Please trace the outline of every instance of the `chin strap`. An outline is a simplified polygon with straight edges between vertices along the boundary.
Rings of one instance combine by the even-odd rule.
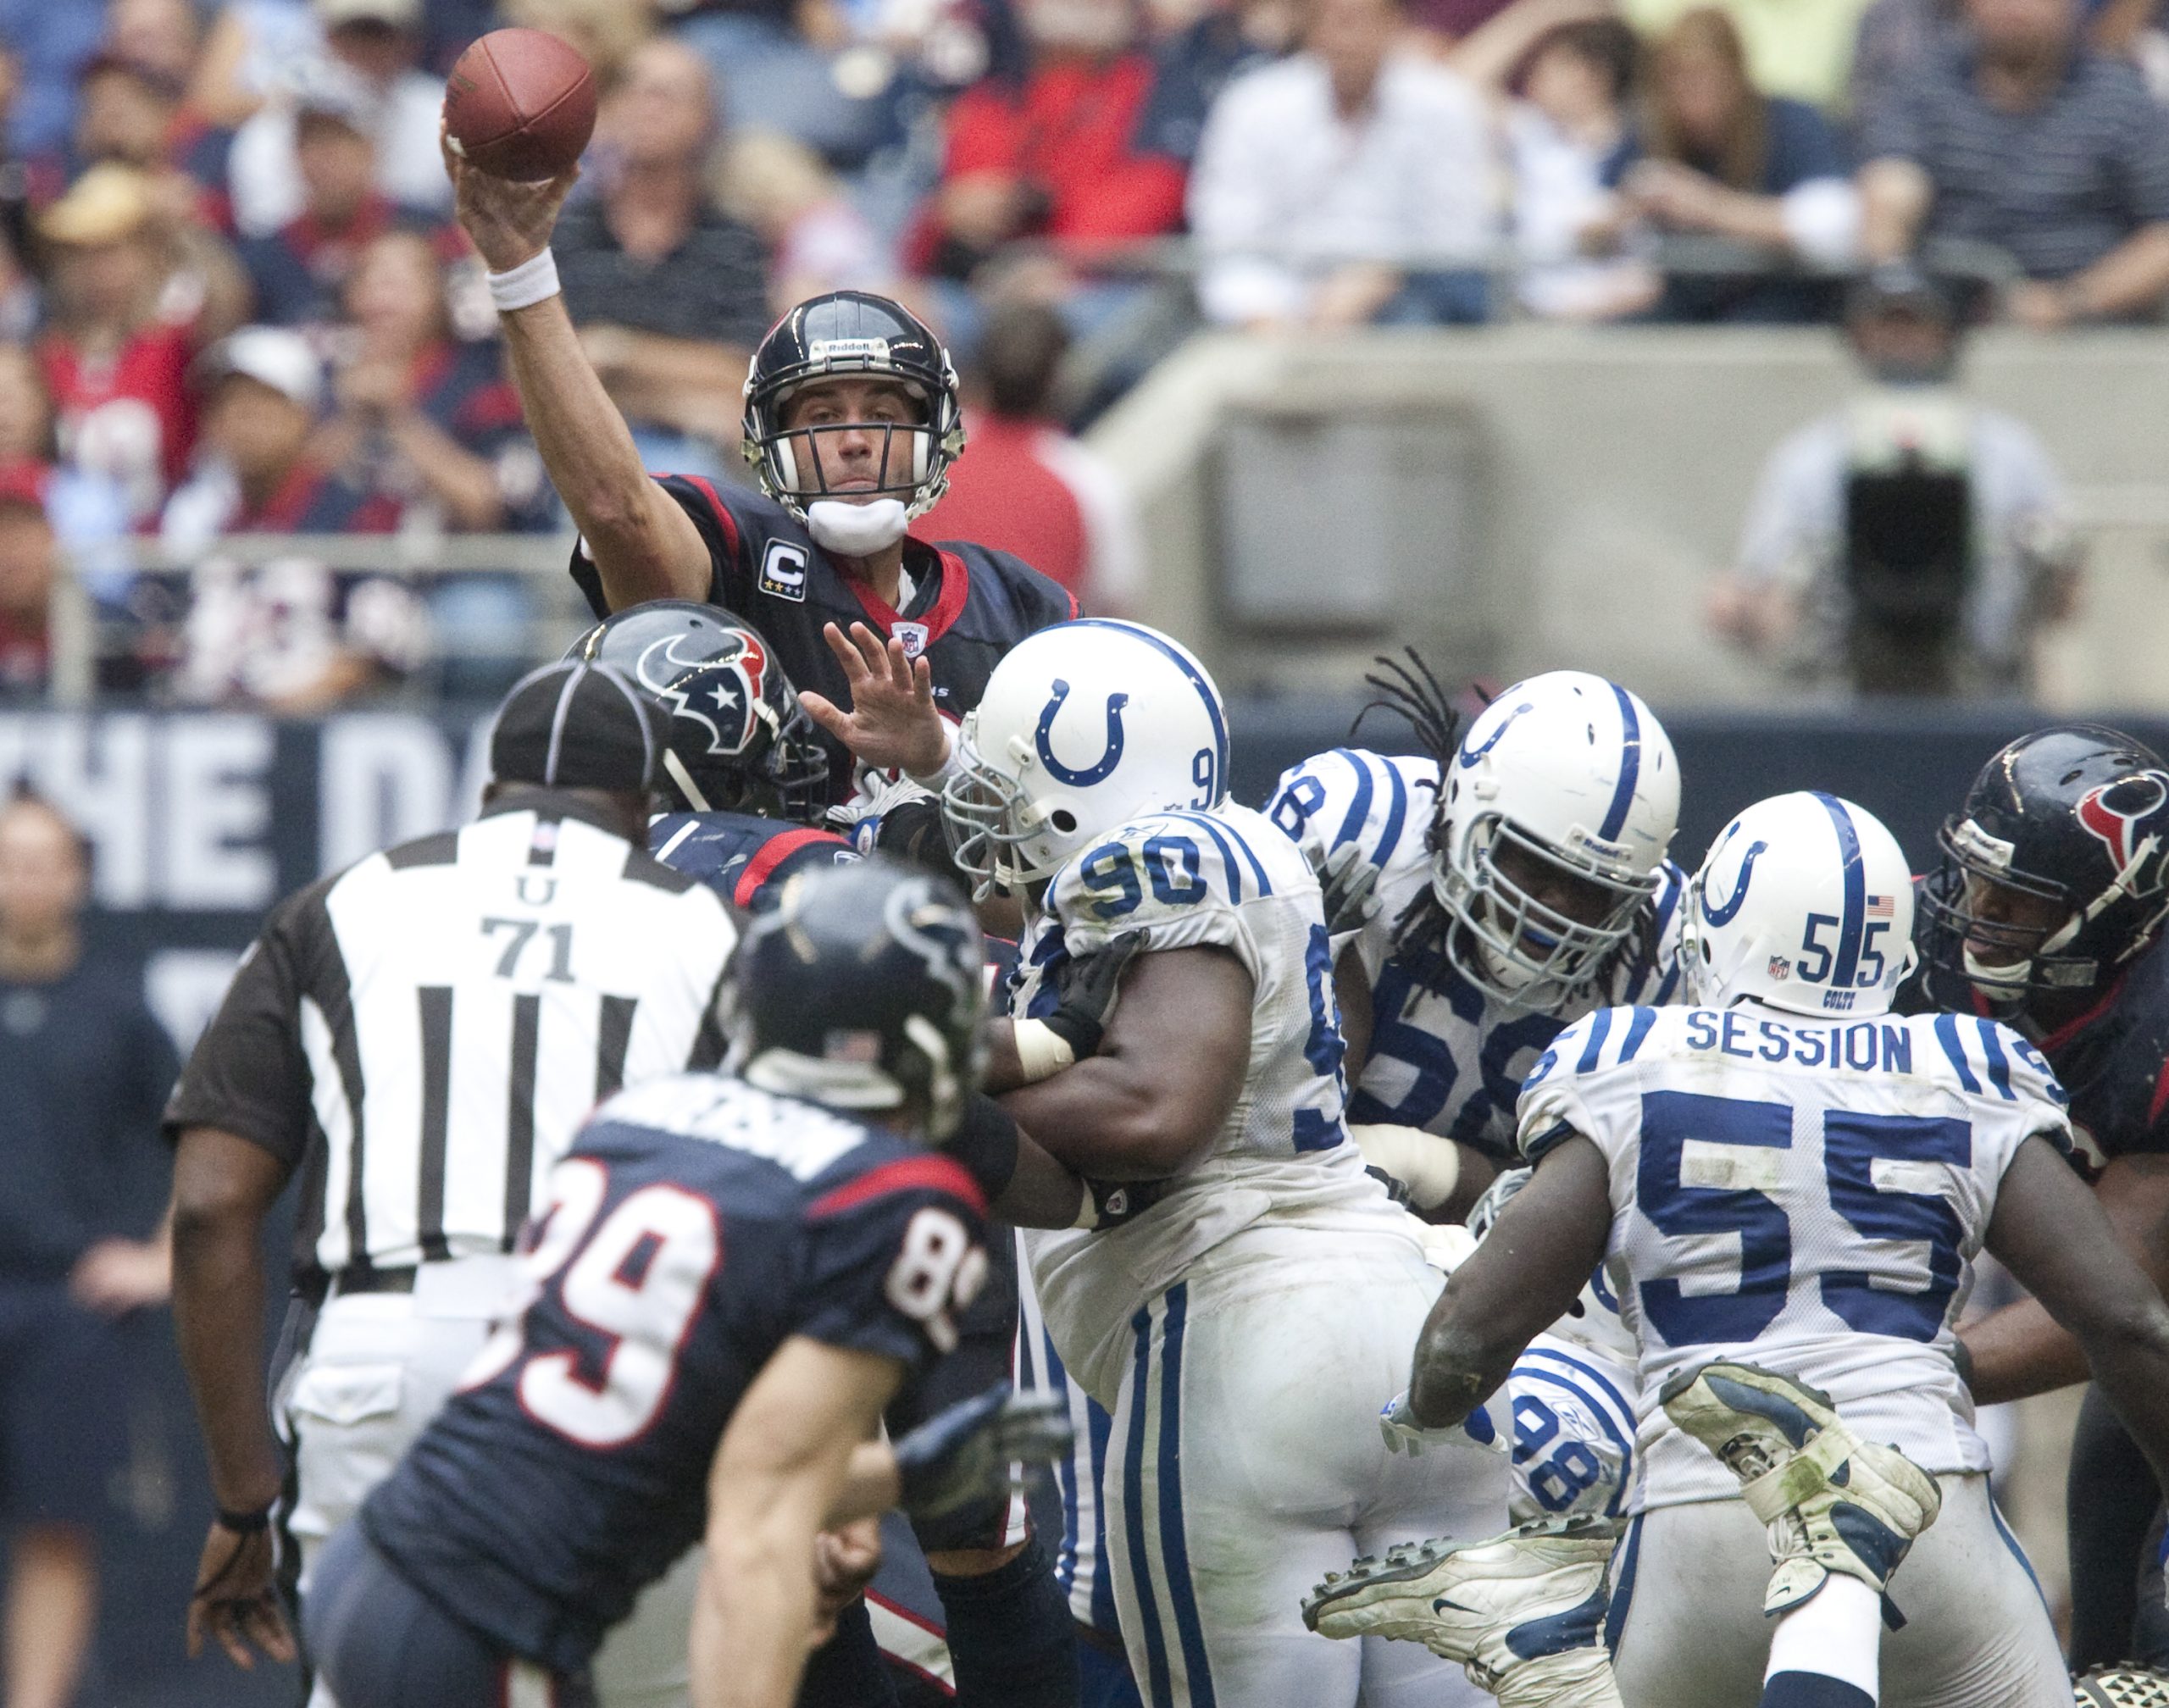
[[[857,504],[834,499],[816,500],[807,506],[807,531],[814,541],[824,550],[846,557],[865,557],[894,545],[904,536],[909,519],[905,504],[901,500],[884,497]]]

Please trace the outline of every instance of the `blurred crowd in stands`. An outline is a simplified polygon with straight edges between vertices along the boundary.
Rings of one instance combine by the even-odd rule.
[[[927,529],[1015,546],[1099,609],[1121,609],[1139,574],[1134,527],[1106,473],[1071,435],[1200,324],[1279,330],[1501,318],[1764,323],[1835,319],[1850,272],[1909,253],[1978,283],[1961,312],[2040,327],[2154,317],[2169,282],[2169,53],[2150,0],[0,0],[0,692],[40,692],[51,672],[50,591],[64,551],[101,635],[99,685],[184,702],[313,709],[428,670],[451,629],[461,657],[524,657],[532,606],[518,580],[480,573],[415,580],[303,558],[228,559],[214,548],[230,534],[552,534],[563,525],[502,369],[479,263],[452,219],[436,133],[444,70],[474,36],[504,22],[551,28],[587,54],[604,90],[601,125],[555,245],[569,307],[652,467],[732,475],[746,353],[780,308],[818,289],[893,291],[938,322],[966,370],[978,447]],[[116,544],[152,539],[170,547],[172,568],[140,573]]]

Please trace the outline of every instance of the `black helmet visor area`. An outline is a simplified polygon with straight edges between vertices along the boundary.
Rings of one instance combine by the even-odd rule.
[[[2007,1001],[2023,995],[2084,990],[2094,983],[2098,966],[2092,957],[2041,954],[2041,946],[2066,925],[2077,907],[2066,888],[2042,877],[1987,864],[1971,851],[1964,819],[1948,819],[1939,835],[1940,857],[1937,869],[1922,882],[1917,896],[1923,957],[1934,970],[1958,984],[1938,987],[1944,994],[1974,983],[1966,962],[1969,942],[1978,959],[2026,968],[2023,977],[1997,984],[1997,997]],[[2005,909],[1984,912],[1980,904],[1999,889],[2041,902],[2033,921],[2014,919]]]
[[[915,499],[933,464],[935,441],[932,430],[922,422],[826,421],[774,430],[762,444],[764,465],[775,495],[806,503],[824,499],[861,500],[891,496],[908,504]]]

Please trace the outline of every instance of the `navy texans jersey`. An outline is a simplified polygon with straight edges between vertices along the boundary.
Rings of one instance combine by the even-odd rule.
[[[857,858],[850,844],[833,832],[747,814],[728,812],[658,814],[649,825],[649,851],[663,863],[706,884],[740,912],[757,912],[774,903],[784,881],[797,872]]]
[[[761,494],[700,478],[665,475],[657,482],[691,518],[709,549],[712,568],[708,599],[750,622],[770,643],[788,679],[798,690],[812,690],[843,706],[851,703],[847,680],[821,633],[825,624],[864,623],[883,636],[901,639],[907,653],[929,658],[936,707],[953,721],[975,707],[998,661],[1028,634],[1077,616],[1076,601],[1062,588],[1012,555],[962,541],[933,545],[907,537],[903,567],[914,585],[903,611],[892,610],[860,580],[843,574],[787,509]],[[608,616],[598,574],[582,545],[574,554],[572,574],[598,618]],[[832,799],[840,803],[852,793],[854,762],[840,745],[819,731],[829,750]]]
[[[804,1101],[768,1094],[724,1076],[693,1074],[652,1081],[607,1102],[552,1176],[524,1261],[532,1295],[522,1314],[499,1325],[461,1388],[362,1509],[368,1535],[402,1574],[506,1651],[563,1674],[577,1674],[639,1594],[701,1537],[709,1468],[733,1410],[776,1349],[794,1335],[891,1358],[913,1371],[957,1344],[953,1312],[969,1302],[986,1275],[982,1190],[954,1159]]]
[[[1600,988],[1554,1012],[1508,1010],[1468,982],[1440,955],[1412,962],[1395,943],[1395,926],[1410,903],[1429,888],[1432,858],[1427,840],[1440,780],[1436,761],[1340,748],[1306,761],[1284,774],[1265,812],[1276,826],[1301,846],[1313,866],[1351,841],[1377,871],[1378,912],[1352,938],[1334,942],[1334,955],[1356,954],[1372,990],[1373,1018],[1368,1055],[1351,1085],[1346,1117],[1353,1124],[1403,1124],[1456,1140],[1503,1162],[1514,1158],[1514,1112],[1523,1079],[1566,1025],[1609,1003],[1661,1005],[1673,1001],[1678,987],[1679,900],[1684,875],[1668,860],[1638,936]]]
[[[2048,1061],[2071,1099],[2069,1110],[2074,1151],[2091,1175],[2109,1161],[2126,1155],[2169,1154],[2169,934],[2143,952],[2092,1007],[2056,1029],[2038,1036],[2030,1026],[2021,1027]],[[1913,975],[1901,992],[1899,1005],[1909,1012],[1934,1012],[1938,993],[1950,1001],[1953,979],[1928,976],[1925,968]],[[1961,993],[1984,1017],[1994,1011],[1968,988]],[[1917,918],[1916,939],[1926,948],[1925,923]]]

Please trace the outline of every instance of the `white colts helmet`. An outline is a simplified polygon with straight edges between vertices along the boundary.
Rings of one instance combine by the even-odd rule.
[[[1663,729],[1640,698],[1606,678],[1562,670],[1535,676],[1505,690],[1473,721],[1441,778],[1443,797],[1434,843],[1432,891],[1452,923],[1445,937],[1445,954],[1462,975],[1501,1004],[1534,1010],[1556,1006],[1592,983],[1635,925],[1637,913],[1656,890],[1678,818],[1680,785],[1678,762]],[[1596,920],[1577,919],[1545,903],[1498,865],[1497,855],[1507,849],[1566,874],[1602,892],[1606,904]]]
[[[1035,631],[1008,652],[993,672],[979,706],[963,718],[956,765],[943,795],[944,820],[958,867],[976,879],[975,899],[1049,877],[1093,839],[1134,818],[1168,810],[1210,810],[1226,799],[1229,755],[1227,722],[1219,692],[1201,664],[1179,644],[1146,625],[1088,618]]]
[[[1699,1006],[1724,1007],[1745,998],[1806,1015],[1882,1014],[1914,962],[1914,899],[1910,865],[1894,837],[1878,818],[1858,806],[1825,793],[1800,791],[1768,798],[1745,809],[1722,830],[1689,886],[1683,925],[1683,967],[1687,998]]]

